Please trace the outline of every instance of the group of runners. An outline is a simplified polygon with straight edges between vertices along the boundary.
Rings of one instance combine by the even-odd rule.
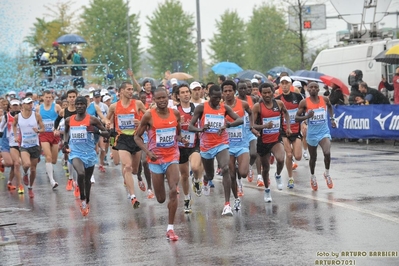
[[[93,174],[96,163],[102,172],[106,172],[105,159],[108,146],[112,147],[111,154],[115,165],[120,164],[124,183],[133,208],[140,208],[140,199],[136,197],[134,184],[137,179],[139,189],[146,191],[149,199],[156,197],[158,202],[165,203],[167,191],[169,195],[168,209],[169,215],[166,235],[169,240],[178,241],[173,224],[178,205],[178,185],[180,180],[184,197],[184,213],[191,213],[191,186],[195,196],[209,195],[215,172],[215,160],[221,176],[225,199],[222,211],[222,216],[233,216],[233,211],[241,209],[241,198],[244,194],[242,182],[243,177],[253,182],[253,168],[256,163],[257,175],[256,185],[264,188],[264,202],[272,202],[269,173],[272,157],[276,162],[275,178],[278,191],[283,189],[283,179],[281,175],[285,163],[288,174],[287,188],[294,189],[293,160],[302,160],[302,137],[305,132],[310,158],[310,183],[313,190],[319,189],[315,173],[318,144],[323,150],[325,167],[324,176],[328,188],[334,188],[330,173],[330,136],[328,120],[335,126],[332,107],[327,97],[319,95],[319,85],[313,81],[307,84],[308,98],[298,93],[288,76],[281,76],[279,89],[275,90],[270,83],[254,84],[250,81],[238,81],[226,80],[219,85],[213,83],[203,86],[198,82],[179,85],[170,90],[161,85],[153,91],[145,89],[135,98],[133,83],[123,82],[118,89],[119,100],[111,105],[103,91],[68,91],[65,106],[61,107],[55,103],[50,91],[43,92],[43,104],[34,107],[32,98],[28,97],[21,101],[15,100],[10,101],[0,126],[3,133],[1,148],[4,166],[11,167],[8,188],[22,194],[27,185],[29,197],[34,198],[33,186],[36,175],[36,167],[42,153],[45,158],[46,172],[53,190],[59,185],[54,179],[53,166],[57,161],[60,144],[65,155],[68,178],[65,189],[74,191],[74,195],[81,200],[80,209],[83,216],[87,216],[90,210],[90,187],[95,181]],[[140,175],[143,171],[147,184],[147,188]],[[100,98],[108,100],[108,105],[102,103]],[[229,204],[233,193],[233,204]]]

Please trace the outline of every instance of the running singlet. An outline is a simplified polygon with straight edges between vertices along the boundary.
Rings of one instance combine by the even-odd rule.
[[[275,98],[279,100],[280,100],[284,103],[289,114],[290,120],[290,128],[293,134],[298,134],[300,130],[300,124],[299,122],[295,122],[295,117],[298,110],[299,103],[303,98],[301,94],[291,92],[287,95],[282,94]],[[285,117],[282,117],[283,131],[286,132],[286,126],[287,128]]]
[[[98,116],[97,113],[95,106],[95,103],[93,102],[91,102],[89,106],[87,108],[87,112],[89,115],[97,117]]]
[[[196,146],[197,140],[197,134],[194,132],[190,132],[188,131],[188,127],[189,125],[194,112],[195,107],[194,103],[190,103],[190,108],[189,112],[186,112],[179,103],[176,107],[180,114],[181,121],[181,136],[187,140],[188,140],[189,144],[190,145],[186,146],[182,143],[178,141],[178,146],[182,148],[192,148]],[[197,127],[198,122],[194,125]]]
[[[245,140],[247,140],[244,136],[245,128],[244,123],[240,125],[235,127],[226,128],[227,133],[228,131],[229,141],[229,146],[234,147],[248,147],[248,142]],[[245,117],[245,112],[243,107],[243,103],[240,99],[236,98],[235,101],[235,106],[233,107],[230,106],[234,112],[235,113],[241,118]],[[230,116],[226,116],[226,120],[231,123],[235,120],[230,117]]]
[[[50,108],[49,110],[45,110],[44,108],[44,104],[40,105],[40,107],[39,111],[43,121],[45,132],[53,132],[54,124],[55,121],[58,116],[58,115],[55,108],[55,103],[52,103]]]
[[[114,113],[115,128],[117,133],[120,134],[128,135],[132,135],[135,133],[136,127],[135,129],[134,118],[138,119],[139,118],[139,114],[137,113],[136,104],[136,100],[132,99],[129,106],[125,108],[122,105],[121,101],[117,101]]]
[[[87,132],[87,129],[90,125],[90,115],[86,114],[85,118],[81,121],[76,121],[76,115],[72,115],[70,118],[70,135],[69,146],[71,150],[71,154],[89,154],[95,152],[94,148],[95,144],[93,133]]]
[[[200,137],[200,149],[203,153],[207,151],[222,144],[229,144],[228,135],[227,131],[225,130],[219,135],[218,133],[220,128],[225,125],[225,115],[226,111],[224,105],[220,103],[220,109],[216,110],[210,107],[209,102],[205,102],[204,107],[203,114],[200,120],[200,127],[203,128],[205,124],[209,124],[210,128],[203,132]]]
[[[178,124],[175,114],[173,109],[168,108],[169,112],[168,118],[160,118],[156,111],[156,108],[150,110],[151,115],[152,119],[152,127],[149,128],[148,133],[148,150],[152,151],[158,158],[154,163],[148,156],[147,159],[148,163],[157,164],[161,164],[179,161],[180,154],[176,139],[176,128]]]
[[[7,123],[6,127],[7,127],[6,133],[6,137],[7,137],[9,142],[9,146],[19,146],[18,142],[15,141],[14,133],[13,130],[12,125],[15,119],[9,112],[5,115],[7,115]],[[17,124],[17,136],[20,137],[19,131],[19,127]]]
[[[31,115],[29,118],[25,119],[20,112],[18,115],[18,124],[20,129],[21,137],[21,147],[26,148],[34,147],[39,145],[39,140],[38,135],[34,130],[33,132],[33,128],[38,128],[36,117],[34,112],[33,111]]]
[[[249,143],[253,140],[255,140],[257,139],[255,135],[252,133],[250,128],[251,128],[249,115],[245,110],[244,123],[244,135],[248,143]],[[253,107],[254,103],[252,98],[250,95],[246,95],[248,105],[252,111]]]
[[[75,111],[69,111],[68,108],[65,108],[64,111],[64,119],[65,119],[71,116],[76,114],[77,113],[75,109]]]
[[[329,131],[327,115],[327,107],[325,102],[323,96],[319,96],[319,103],[314,103],[309,99],[311,98],[306,98],[306,103],[307,107],[306,112],[313,110],[314,114],[313,117],[308,119],[308,123],[307,138],[317,138],[322,137],[326,134],[329,134]]]
[[[269,129],[267,128],[262,129],[261,134],[261,141],[265,144],[277,142],[279,139],[280,132],[279,134],[281,116],[281,112],[276,100],[272,100],[273,105],[271,109],[267,108],[264,103],[263,101],[259,103],[260,107],[260,120],[262,124],[263,125],[267,124],[271,121],[273,123],[273,127]]]
[[[254,103],[252,97],[250,95],[246,95],[246,100],[251,110],[252,110]]]

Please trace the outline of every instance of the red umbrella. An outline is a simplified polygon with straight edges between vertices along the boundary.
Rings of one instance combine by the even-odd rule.
[[[325,75],[324,76],[320,76],[320,78],[319,79],[323,81],[324,84],[330,87],[332,87],[332,84],[334,84],[338,86],[345,95],[349,95],[350,93],[348,88],[342,81],[337,78]]]

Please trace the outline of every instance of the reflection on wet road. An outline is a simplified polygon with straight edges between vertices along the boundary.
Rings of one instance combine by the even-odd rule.
[[[57,166],[55,176],[60,185],[56,191],[51,190],[43,167],[39,166],[34,199],[7,191],[5,178],[0,180],[0,224],[18,223],[16,225],[0,226],[0,265],[79,265],[83,264],[102,265],[313,265],[337,259],[346,265],[354,262],[358,265],[399,265],[399,240],[397,236],[399,225],[399,205],[397,187],[398,147],[385,147],[381,150],[369,150],[370,146],[344,143],[333,143],[331,173],[335,188],[329,191],[322,177],[323,169],[323,157],[319,155],[316,170],[320,191],[314,192],[310,189],[308,162],[302,160],[294,173],[295,189],[278,191],[274,180],[271,181],[273,203],[263,203],[263,190],[244,179],[244,195],[242,199],[242,209],[230,217],[222,217],[223,193],[220,176],[215,177],[215,187],[209,196],[196,197],[191,193],[194,201],[191,214],[183,214],[183,194],[179,195],[179,208],[176,216],[175,231],[180,241],[168,243],[165,236],[167,223],[167,203],[160,204],[154,199],[147,199],[145,193],[136,188],[141,204],[140,209],[134,210],[127,198],[119,167],[109,167],[105,174],[96,171],[96,182],[92,189],[90,216],[83,218],[79,210],[79,201],[74,199],[73,193],[65,190],[66,179],[61,166]],[[371,256],[373,251],[390,252],[390,256]],[[355,256],[351,251],[367,252],[367,256]],[[287,177],[284,169],[282,177],[286,183]],[[275,170],[275,166],[271,167],[271,175]]]

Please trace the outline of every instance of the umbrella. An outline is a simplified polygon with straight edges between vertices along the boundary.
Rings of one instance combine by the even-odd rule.
[[[290,76],[290,78],[296,80],[296,79],[301,80],[314,81],[318,82],[322,82],[320,79],[321,76],[324,76],[324,74],[319,72],[313,71],[303,70],[299,70],[295,72]]]
[[[399,45],[395,45],[388,50],[380,53],[374,58],[377,62],[381,62],[389,64],[399,64]]]
[[[253,79],[254,77],[254,75],[260,75],[264,81],[268,79],[267,78],[265,75],[258,71],[254,70],[243,70],[245,71],[238,72],[236,78],[239,78],[240,80],[247,79]]]
[[[272,75],[274,77],[275,77],[279,76],[281,72],[287,72],[289,76],[293,75],[294,72],[290,69],[286,67],[282,66],[279,66],[275,67],[267,71],[266,73]]]
[[[211,68],[214,73],[224,75],[228,75],[235,74],[239,72],[243,71],[243,69],[235,63],[231,62],[221,62],[215,65]]]
[[[170,73],[169,80],[173,78],[180,80],[185,80],[194,78],[193,77],[192,75],[182,72],[175,72],[171,74]]]
[[[321,76],[320,79],[324,84],[330,87],[332,87],[332,84],[334,84],[338,86],[345,95],[349,95],[350,93],[348,88],[342,81],[337,78],[325,75],[323,76]]]
[[[76,34],[67,34],[60,37],[56,40],[59,44],[73,44],[86,43],[86,41],[80,36]]]

